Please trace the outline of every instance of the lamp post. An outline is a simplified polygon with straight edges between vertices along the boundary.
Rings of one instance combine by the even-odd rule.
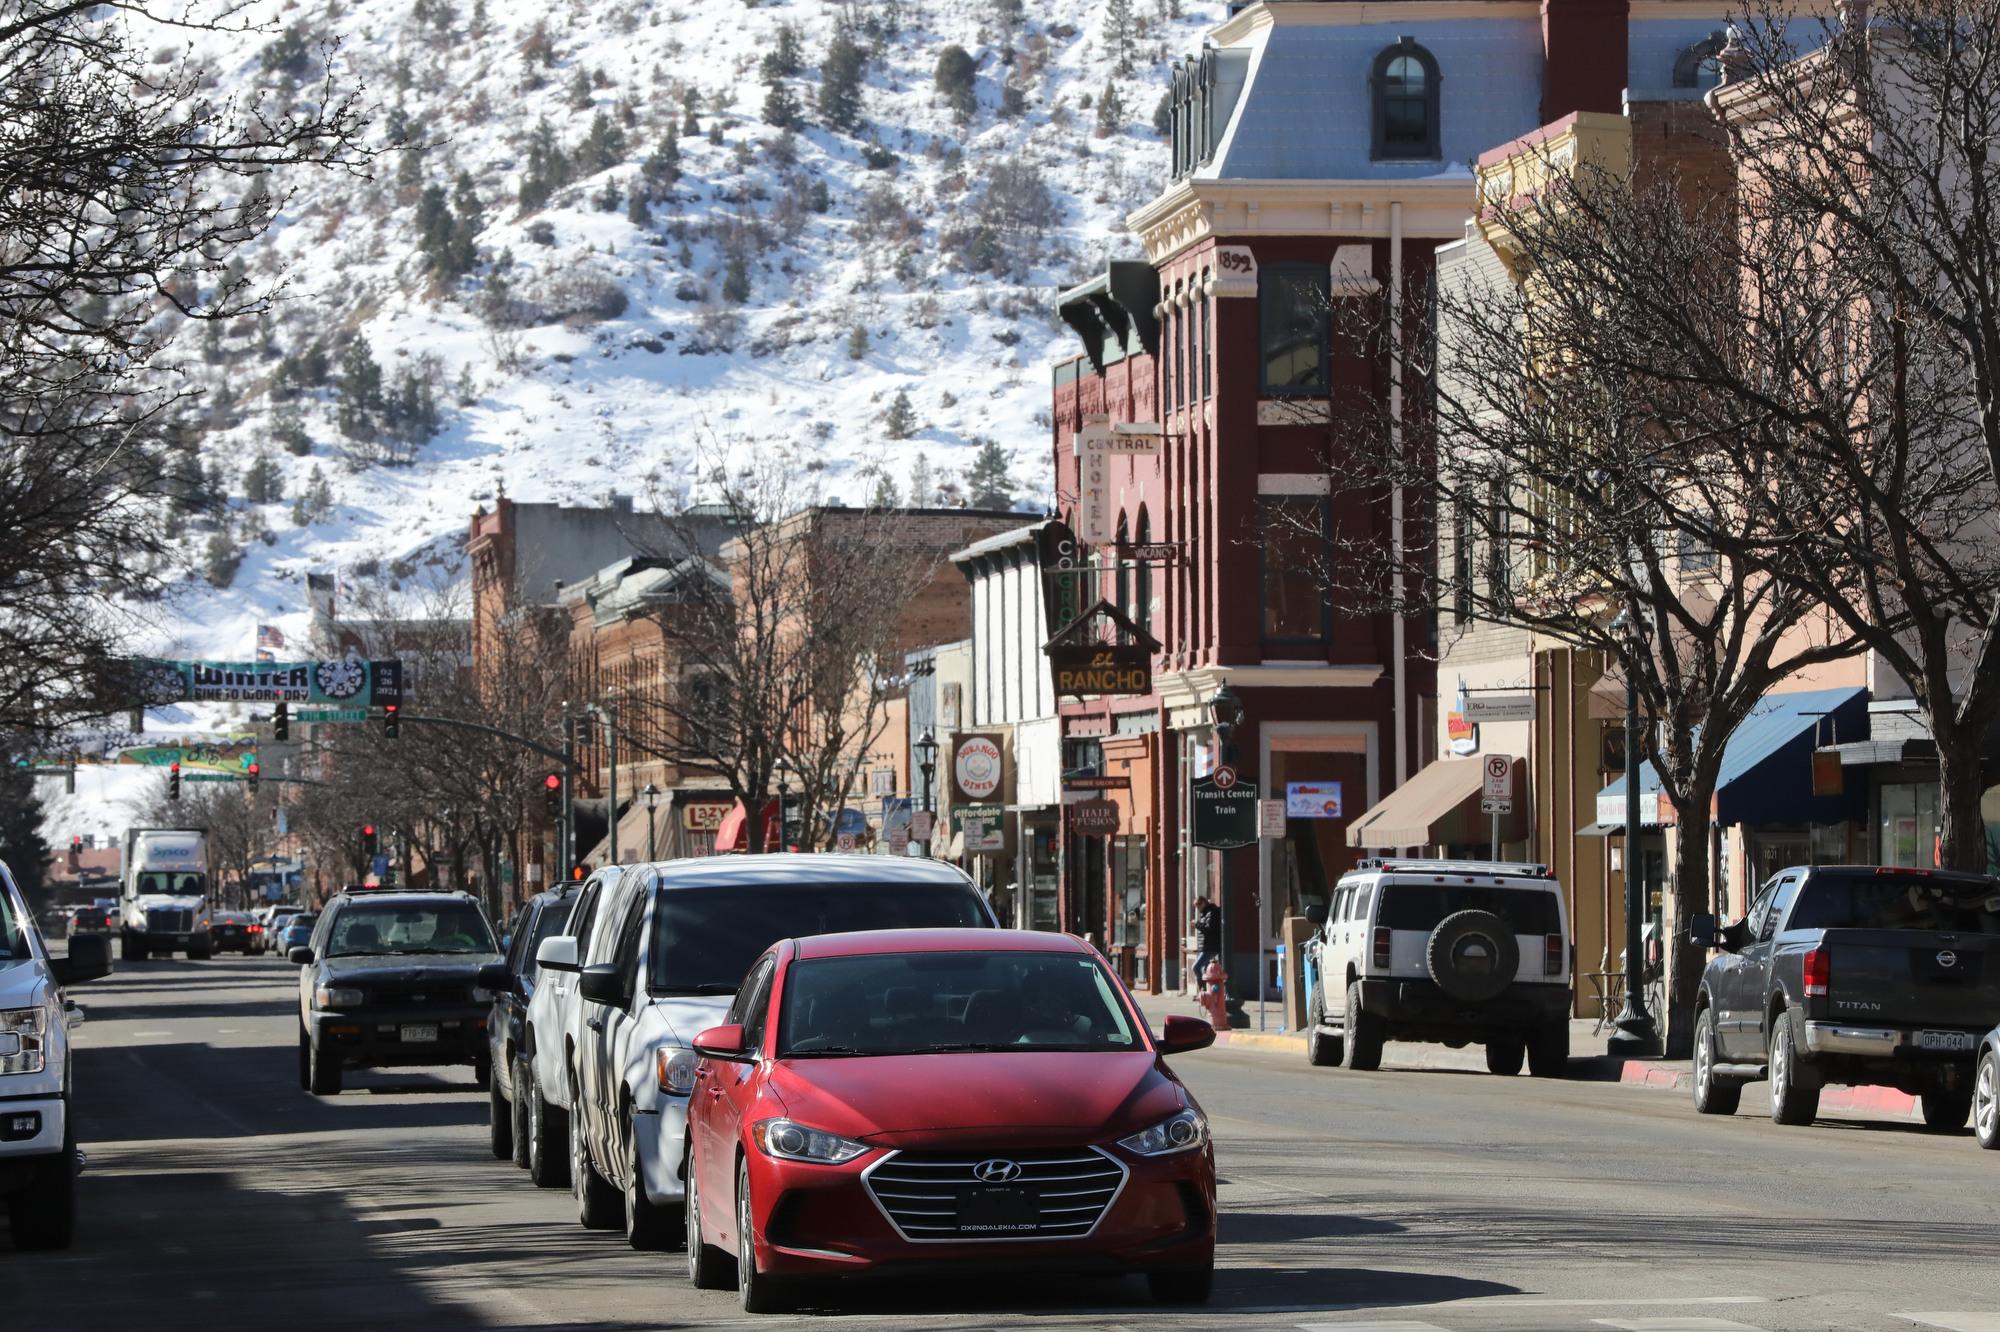
[[[919,760],[919,770],[922,776],[922,809],[927,814],[933,814],[932,787],[937,747],[933,731],[927,728],[914,746]],[[933,826],[930,830],[931,836],[925,839],[925,856],[930,856],[931,841],[936,834]]]
[[[779,851],[784,851],[789,849],[786,831],[787,796],[789,764],[786,758],[781,754],[776,761],[775,768],[778,781]]]
[[[1640,723],[1635,667],[1626,665],[1626,707],[1624,723],[1625,761],[1624,765],[1625,1003],[1606,1044],[1609,1055],[1650,1053],[1658,1049],[1658,1034],[1653,1016],[1647,1012],[1643,992],[1644,961],[1641,926],[1645,911],[1644,884],[1638,843],[1641,833],[1640,779]],[[1636,620],[1628,606],[1617,618],[1633,636],[1635,662],[1643,645]]]
[[[657,862],[657,836],[656,811],[659,799],[662,793],[656,785],[649,781],[640,793],[643,802],[648,814],[648,863]]]
[[[1208,707],[1211,726],[1217,741],[1217,764],[1233,764],[1235,759],[1233,739],[1243,711],[1240,698],[1225,681],[1210,699]],[[1226,978],[1230,917],[1230,849],[1220,851],[1217,905],[1220,918],[1217,956]],[[1196,977],[1197,989],[1201,986],[1203,978]]]

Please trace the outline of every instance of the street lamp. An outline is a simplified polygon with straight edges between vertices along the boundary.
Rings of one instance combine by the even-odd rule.
[[[914,746],[919,760],[919,770],[922,776],[922,809],[927,815],[934,813],[932,802],[932,784],[937,746],[932,730],[927,728]],[[925,838],[925,855],[930,855],[930,837]],[[935,836],[935,829],[931,828],[931,835]]]
[[[1625,800],[1624,855],[1625,897],[1625,1004],[1607,1041],[1607,1053],[1628,1056],[1656,1051],[1659,1039],[1654,1017],[1646,1011],[1643,992],[1644,964],[1641,923],[1646,908],[1638,842],[1641,834],[1640,777],[1640,726],[1636,663],[1644,646],[1639,622],[1629,606],[1621,611],[1611,627],[1625,629],[1631,636],[1634,650],[1625,667],[1626,687],[1624,789]]]
[[[788,850],[786,831],[786,809],[789,766],[787,759],[781,754],[776,761],[775,768],[778,781],[778,821],[779,851]]]
[[[657,862],[657,826],[655,814],[659,799],[662,793],[656,785],[649,781],[640,793],[643,802],[648,814],[648,863]]]
[[[1209,719],[1216,740],[1218,765],[1233,765],[1235,759],[1234,734],[1244,714],[1241,699],[1225,681],[1211,697],[1208,704]],[[1226,978],[1228,968],[1228,928],[1230,917],[1230,879],[1231,849],[1220,851],[1216,906],[1218,911],[1218,938],[1217,959]],[[1195,981],[1198,989],[1203,985],[1203,978],[1198,976]]]

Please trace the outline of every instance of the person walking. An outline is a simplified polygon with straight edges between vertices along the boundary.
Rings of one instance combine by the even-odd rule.
[[[1209,964],[1217,958],[1220,945],[1221,913],[1218,905],[1205,895],[1195,898],[1192,923],[1197,943],[1197,955],[1194,966],[1192,991],[1199,995],[1206,985],[1205,974]]]

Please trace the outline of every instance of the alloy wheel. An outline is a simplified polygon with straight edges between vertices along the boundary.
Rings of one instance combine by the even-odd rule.
[[[1771,1094],[1774,1107],[1781,1106],[1789,1086],[1790,1068],[1789,1043],[1781,1038],[1772,1042],[1770,1077]]]
[[[1713,1061],[1708,1042],[1702,1038],[1695,1041],[1694,1060],[1694,1073],[1697,1095],[1705,1099],[1708,1093],[1713,1073]]]
[[[1978,1065],[1974,1091],[1974,1120],[1976,1132],[1983,1144],[1996,1141],[1996,1128],[2000,1128],[2000,1086],[1995,1083],[2000,1079],[1994,1059],[1988,1056],[1982,1057]]]

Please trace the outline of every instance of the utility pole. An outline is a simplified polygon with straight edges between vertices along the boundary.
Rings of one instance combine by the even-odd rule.
[[[563,783],[561,798],[561,812],[557,833],[558,871],[563,878],[567,879],[576,860],[573,804],[574,792],[576,733],[576,717],[566,707],[564,711]]]

